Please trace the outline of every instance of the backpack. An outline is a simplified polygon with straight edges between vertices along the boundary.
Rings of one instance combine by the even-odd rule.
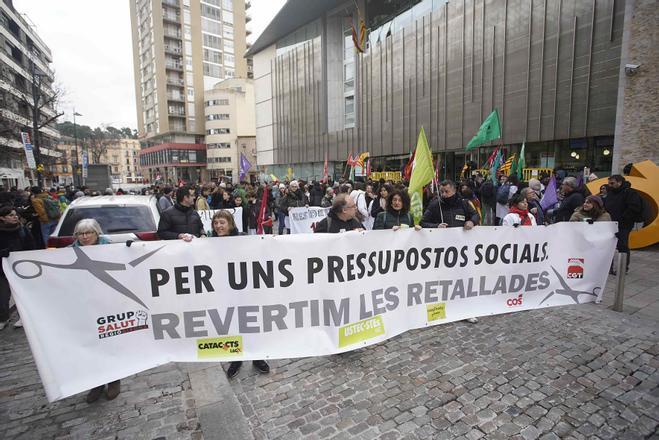
[[[638,197],[640,198],[641,204],[641,209],[638,214],[637,218],[635,220],[636,223],[641,223],[645,226],[649,225],[653,220],[652,212],[649,204],[646,198],[645,198],[637,192]]]
[[[493,182],[489,179],[483,183],[480,188],[480,192],[483,199],[486,200],[491,200],[493,199],[495,195],[495,191]]]
[[[498,203],[503,204],[507,204],[509,197],[510,189],[510,185],[507,183],[502,185],[497,188],[496,197],[497,204]]]
[[[49,220],[58,220],[61,215],[60,207],[58,202],[47,197],[47,198],[43,199],[43,203],[47,216]]]

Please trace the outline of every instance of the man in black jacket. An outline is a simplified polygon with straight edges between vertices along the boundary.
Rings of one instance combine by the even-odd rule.
[[[191,193],[188,187],[182,187],[177,189],[176,194],[176,204],[161,213],[160,219],[157,232],[160,238],[164,240],[168,240],[181,239],[189,243],[195,237],[205,237],[205,233],[202,221],[199,215],[194,209],[194,197]]]
[[[336,233],[354,230],[364,230],[365,228],[360,221],[356,219],[357,206],[354,200],[346,194],[338,194],[335,199],[327,217],[318,223],[314,232],[317,233]]]
[[[462,227],[466,230],[471,230],[474,226],[479,224],[479,216],[475,209],[470,205],[468,201],[463,199],[457,194],[456,185],[453,181],[445,180],[440,183],[439,188],[440,198],[432,201],[429,205],[424,213],[420,223],[423,228],[439,228]]]
[[[610,215],[613,221],[617,221],[619,230],[617,234],[618,239],[617,246],[618,252],[622,252],[627,254],[627,265],[626,270],[629,271],[630,254],[629,243],[629,235],[637,218],[639,218],[642,210],[642,202],[639,193],[631,188],[631,184],[622,175],[611,175],[608,180],[607,194],[604,200],[605,209]]]
[[[575,210],[583,205],[584,199],[583,191],[579,189],[577,180],[573,177],[565,177],[561,184],[561,191],[564,193],[564,197],[555,213],[555,222],[569,222],[570,219]]]

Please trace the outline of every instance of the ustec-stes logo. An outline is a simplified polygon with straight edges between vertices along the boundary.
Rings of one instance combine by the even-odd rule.
[[[568,258],[567,279],[582,279],[584,275],[584,258]]]
[[[97,322],[98,339],[102,339],[114,336],[148,328],[147,319],[148,315],[146,311],[142,310],[119,313],[112,315],[98,317]]]

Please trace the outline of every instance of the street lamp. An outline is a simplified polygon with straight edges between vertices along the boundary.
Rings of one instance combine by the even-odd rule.
[[[79,164],[77,133],[76,124],[76,116],[83,116],[83,115],[75,111],[75,107],[73,110],[74,140],[75,138],[75,164],[73,172],[73,183],[76,188],[80,188],[80,178],[77,177],[77,172]]]

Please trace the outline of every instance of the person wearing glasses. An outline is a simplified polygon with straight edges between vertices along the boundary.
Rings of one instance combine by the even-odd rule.
[[[102,235],[102,231],[98,222],[94,218],[79,220],[74,229],[74,236],[77,238],[71,246],[75,247],[96,245],[109,244],[108,239]],[[114,400],[120,393],[120,379],[107,384],[107,389],[106,396],[108,400]],[[90,390],[86,398],[87,403],[93,403],[99,399],[105,389],[106,385],[100,385]]]
[[[338,194],[335,199],[326,218],[325,218],[318,223],[314,232],[317,233],[337,233],[355,230],[360,231],[366,230],[364,226],[357,218],[357,206],[354,200],[348,194]]]
[[[29,231],[22,225],[16,212],[13,206],[4,206],[0,208],[0,257],[8,257],[11,252],[17,251],[32,250],[36,248],[35,243]],[[0,330],[5,329],[10,317],[10,310],[9,306],[11,293],[10,287],[7,279],[1,266],[0,267]],[[23,326],[20,318],[14,323],[14,327],[19,328]]]

